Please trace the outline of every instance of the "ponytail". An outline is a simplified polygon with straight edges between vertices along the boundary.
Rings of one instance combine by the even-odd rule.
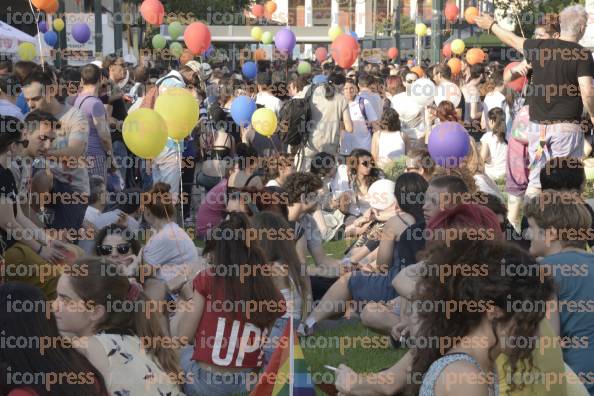
[[[488,119],[494,123],[493,129],[493,133],[497,138],[500,143],[506,143],[506,133],[507,129],[506,122],[506,117],[504,112],[500,107],[496,107],[491,109],[488,113]]]

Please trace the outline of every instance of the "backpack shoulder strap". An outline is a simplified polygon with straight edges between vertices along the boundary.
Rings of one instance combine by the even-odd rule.
[[[94,97],[93,95],[89,95],[85,97],[80,101],[80,102],[77,107],[79,111],[80,110],[81,110],[82,105],[83,105],[86,100],[92,97]]]

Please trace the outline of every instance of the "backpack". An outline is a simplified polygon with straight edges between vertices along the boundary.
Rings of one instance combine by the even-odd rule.
[[[283,144],[293,146],[304,146],[308,138],[308,124],[311,119],[311,102],[313,94],[318,85],[311,84],[304,98],[293,98],[284,103],[279,112],[279,120],[277,130]]]
[[[176,80],[181,81],[179,78],[173,75],[169,75],[164,77],[156,84],[147,91],[139,108],[146,108],[153,109],[157,98],[159,95],[159,88],[162,83],[167,79],[171,78],[175,78]]]

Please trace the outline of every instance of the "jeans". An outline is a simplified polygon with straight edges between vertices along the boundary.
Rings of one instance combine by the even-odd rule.
[[[126,147],[123,141],[119,140],[113,142],[112,146],[114,162],[119,165],[118,169],[117,169],[124,184],[126,186],[127,177],[127,173],[128,169],[125,168],[127,164],[126,159],[129,155]]]
[[[182,349],[181,358],[181,368],[188,377],[186,382],[183,386],[183,392],[189,396],[226,396],[239,394],[248,392],[257,382],[257,372],[252,369],[245,369],[245,371],[227,372],[217,372],[202,368],[198,362],[191,359],[194,351],[194,346],[190,345]]]
[[[281,317],[276,320],[271,330],[267,341],[263,347],[264,357],[263,363],[263,367],[266,367],[271,358],[273,353],[276,349],[279,343],[280,337],[284,335],[285,328],[290,322],[290,318]],[[295,330],[300,326],[301,320],[297,319],[293,319],[293,329]]]

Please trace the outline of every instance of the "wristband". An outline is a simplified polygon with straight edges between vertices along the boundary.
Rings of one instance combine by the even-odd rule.
[[[489,33],[492,33],[492,30],[493,26],[497,24],[497,21],[493,21],[489,27],[488,30]]]

